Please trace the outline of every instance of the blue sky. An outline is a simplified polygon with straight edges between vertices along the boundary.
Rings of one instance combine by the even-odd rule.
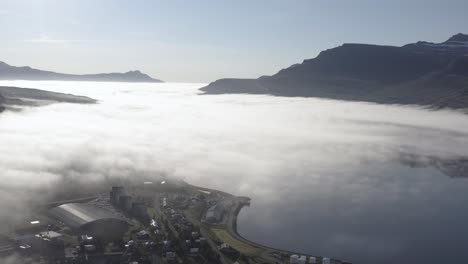
[[[277,1],[273,0],[191,1],[174,0],[160,1],[136,0],[0,0],[0,60],[15,65],[29,65],[38,68],[71,73],[87,73],[125,71],[137,69],[167,81],[196,82],[208,82],[225,77],[256,77],[266,74],[272,74],[290,65],[315,56],[322,50],[349,42],[400,45],[421,40],[442,42],[452,35],[461,32],[468,33],[468,0],[439,1],[429,0],[397,0],[389,1],[367,0],[339,0],[309,1],[291,0]]]

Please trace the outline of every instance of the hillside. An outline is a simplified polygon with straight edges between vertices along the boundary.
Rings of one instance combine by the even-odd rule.
[[[139,71],[131,71],[124,73],[112,73],[90,74],[79,75],[59,73],[35,69],[28,66],[20,67],[12,66],[0,61],[0,80],[47,80],[70,81],[98,81],[121,82],[162,82],[161,80],[155,79]]]
[[[434,107],[468,108],[468,41],[468,35],[457,34],[445,42],[437,44],[426,42],[420,42],[399,47],[362,44],[347,44],[321,52],[316,58],[307,60],[282,70],[271,76],[264,76],[257,79],[224,79],[218,80],[200,89],[206,94],[240,93],[257,94],[269,94],[279,96],[291,96],[314,97],[393,104],[416,104]]]
[[[45,91],[36,89],[20,88],[16,87],[10,87],[0,86],[0,113],[8,109],[13,110],[19,110],[25,106],[40,106],[58,102],[69,103],[92,104],[97,102],[96,100],[88,97],[54,92]]]

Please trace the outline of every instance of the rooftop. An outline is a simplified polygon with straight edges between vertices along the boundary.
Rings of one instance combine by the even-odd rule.
[[[50,210],[50,214],[64,223],[68,226],[72,228],[79,228],[85,225],[96,221],[103,220],[109,220],[126,221],[110,211],[95,206],[91,204],[83,203],[71,203],[61,205]]]

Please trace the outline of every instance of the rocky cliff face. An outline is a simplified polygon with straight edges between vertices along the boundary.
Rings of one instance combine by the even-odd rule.
[[[420,53],[433,54],[447,55],[456,56],[462,56],[468,54],[468,35],[460,33],[450,37],[447,41],[440,43],[436,43],[421,41],[403,46],[404,49],[412,50],[412,51]]]
[[[225,79],[216,81],[201,89],[208,94],[233,93],[242,93],[269,94],[281,96],[300,96],[376,102],[381,103],[419,104],[439,107],[468,108],[468,60],[466,56],[468,52],[468,35],[457,34],[445,42],[439,44],[420,42],[399,47],[358,44],[347,44],[321,52],[316,58],[307,60],[282,70],[272,76],[264,76],[260,78],[247,80]]]

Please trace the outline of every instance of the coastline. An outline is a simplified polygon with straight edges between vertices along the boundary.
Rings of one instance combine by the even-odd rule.
[[[292,251],[280,249],[264,245],[250,240],[245,238],[238,233],[237,226],[237,219],[239,214],[243,207],[250,205],[250,198],[246,197],[238,196],[233,196],[235,204],[228,213],[228,216],[226,228],[227,232],[234,238],[240,241],[253,247],[261,249],[263,252],[261,255],[262,257],[271,261],[275,264],[278,260],[278,256],[292,255],[307,256],[311,256],[317,259],[317,263],[322,263],[318,261],[319,259],[325,258],[321,256],[317,256],[301,252]],[[344,262],[340,260],[335,259],[331,259],[331,263],[344,264],[351,264],[348,262]]]
[[[243,237],[237,230],[237,221],[240,211],[246,206],[250,206],[251,198],[244,196],[239,196],[218,190],[193,185],[186,183],[189,186],[194,189],[207,191],[211,193],[219,193],[225,196],[225,199],[231,199],[232,204],[225,214],[225,219],[223,219],[222,223],[214,224],[201,223],[207,231],[216,235],[219,239],[228,244],[230,242],[224,240],[216,234],[213,230],[221,230],[226,231],[227,234],[232,240],[250,247],[257,252],[252,256],[256,255],[269,262],[264,263],[289,263],[290,256],[294,255],[311,257],[315,257],[317,264],[323,263],[323,259],[328,258],[331,264],[352,264],[352,262],[340,260],[331,257],[317,256],[309,253],[280,249],[261,244]],[[247,255],[249,255],[249,253],[240,252]],[[236,248],[233,244],[229,246]]]

